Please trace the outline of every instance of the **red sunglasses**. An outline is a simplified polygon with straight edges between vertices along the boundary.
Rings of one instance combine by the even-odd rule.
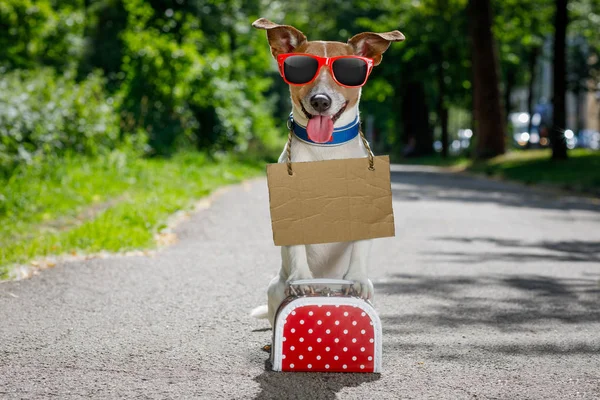
[[[319,72],[323,66],[328,66],[333,78],[338,85],[351,88],[360,87],[365,84],[373,68],[373,60],[369,58],[352,55],[348,55],[332,57],[320,57],[312,54],[296,53],[285,53],[277,56],[280,73],[286,83],[297,86],[309,84],[313,82],[317,77]]]

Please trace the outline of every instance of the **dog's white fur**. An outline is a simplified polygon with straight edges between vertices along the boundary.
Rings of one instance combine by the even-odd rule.
[[[364,298],[373,299],[373,286],[368,277],[368,262],[372,240],[362,240],[360,241],[324,244],[281,246],[282,265],[278,275],[273,278],[268,287],[268,307],[263,306],[253,310],[252,315],[258,318],[267,317],[273,327],[275,314],[279,306],[286,296],[287,283],[295,280],[315,278],[326,278],[347,279],[355,282],[353,289]],[[367,157],[367,151],[359,136],[344,144],[337,146],[321,146],[309,144],[299,140],[293,135],[291,148],[292,162],[317,161],[324,160]],[[345,100],[337,101],[339,94],[332,93],[335,89],[327,85],[318,83],[310,94],[325,93],[333,100],[331,109],[334,113],[342,107]],[[335,123],[334,127],[346,126],[358,116],[358,101],[355,107],[346,110]],[[301,126],[306,126],[308,121],[299,106],[293,103],[293,117]],[[280,164],[287,161],[287,143],[279,159]],[[318,114],[306,103],[305,108],[311,113]]]
[[[363,298],[372,299],[374,290],[371,282],[368,278],[368,263],[372,241],[368,240],[350,242],[286,246],[281,247],[282,264],[278,275],[273,278],[268,287],[268,305],[259,307],[252,311],[252,315],[259,318],[267,317],[273,327],[276,311],[289,291],[289,282],[300,279],[325,278],[346,279],[354,282],[352,289]],[[335,122],[334,127],[346,126],[357,117],[361,90],[352,92],[352,97],[356,96],[356,102],[348,100],[340,89],[329,74],[329,68],[322,68],[309,93],[304,94],[297,105],[292,95],[293,116],[296,122],[307,127],[308,121],[302,107],[310,114],[334,116],[347,104],[354,104],[344,110]],[[323,146],[306,143],[293,136],[291,144],[291,162],[298,162],[367,157],[367,150],[359,136],[341,145],[335,146]],[[348,41],[348,45],[354,49],[354,53],[372,58],[376,66],[381,60],[381,55],[392,41],[402,41],[405,37],[398,31],[379,34],[368,32],[356,35]],[[306,44],[306,37],[294,27],[278,25],[262,18],[253,23],[254,27],[266,30],[273,56],[282,52],[288,52],[302,42]],[[318,94],[326,94],[331,100],[331,106],[326,112],[320,113],[311,107],[310,98]],[[318,46],[315,51],[319,52],[321,44],[324,58],[328,56],[328,47],[334,43],[338,52],[342,43],[316,41],[311,43]],[[287,161],[287,143],[279,159],[280,164]],[[300,290],[310,289],[305,287]]]

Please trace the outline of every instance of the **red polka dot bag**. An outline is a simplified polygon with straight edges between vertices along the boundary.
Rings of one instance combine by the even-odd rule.
[[[316,279],[303,281],[294,281],[292,285],[327,286],[314,294],[288,297],[280,306],[276,315],[273,333],[273,345],[271,349],[271,363],[274,371],[328,372],[344,372],[381,373],[382,351],[382,331],[380,319],[370,303],[360,298],[344,294],[344,288],[348,288],[349,281],[325,279]],[[333,290],[337,286],[340,290]]]

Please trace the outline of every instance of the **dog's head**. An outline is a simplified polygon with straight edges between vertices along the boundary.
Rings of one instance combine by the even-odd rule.
[[[310,138],[316,142],[327,142],[331,137],[334,125],[338,120],[342,124],[350,122],[357,114],[356,108],[360,97],[361,87],[348,87],[340,85],[334,80],[329,68],[321,68],[315,80],[302,86],[290,85],[291,97],[294,109],[294,118],[299,121],[307,121],[307,130]],[[310,54],[321,57],[330,57],[350,55],[365,57],[373,60],[373,65],[378,65],[382,59],[382,55],[393,41],[404,41],[404,35],[398,31],[379,33],[366,32],[355,35],[347,43],[326,41],[308,41],[305,35],[300,31],[292,26],[276,24],[262,17],[253,23],[253,27],[266,30],[272,55],[277,59],[277,55],[289,53],[299,53]]]

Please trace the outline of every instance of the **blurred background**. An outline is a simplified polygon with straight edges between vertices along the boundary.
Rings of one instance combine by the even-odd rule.
[[[435,152],[469,154],[477,135],[472,84],[476,81],[470,36],[474,26],[489,23],[494,35],[490,52],[498,57],[497,82],[482,81],[482,85],[499,86],[499,93],[481,88],[499,99],[488,98],[506,122],[504,135],[507,148],[547,148],[553,121],[553,63],[564,55],[567,65],[564,84],[565,108],[564,137],[566,146],[599,149],[600,97],[598,51],[600,47],[600,2],[596,0],[571,1],[567,8],[565,53],[554,54],[557,9],[562,1],[550,0],[519,1],[515,0],[490,1],[489,8],[477,6],[469,14],[467,0],[373,1],[330,0],[326,2],[162,0],[2,0],[0,8],[0,107],[0,164],[4,172],[22,162],[69,151],[94,154],[132,140],[148,154],[168,154],[181,148],[239,151],[269,148],[285,136],[284,121],[290,107],[287,87],[278,77],[264,34],[249,27],[252,21],[261,16],[298,27],[312,40],[345,41],[357,32],[399,29],[407,35],[406,43],[392,45],[363,92],[361,106],[365,129],[380,151],[408,156],[425,155]],[[498,153],[503,149],[488,149],[484,153]]]
[[[165,206],[164,215],[138,217],[114,217],[114,225],[140,224],[148,232],[159,231],[165,215],[186,206],[156,194],[172,192],[214,175],[214,185],[251,175],[278,156],[286,137],[285,121],[290,109],[289,90],[278,75],[264,32],[251,29],[251,23],[260,16],[299,28],[311,40],[343,41],[362,31],[384,32],[399,28],[408,40],[391,46],[363,89],[361,104],[363,128],[378,153],[389,153],[395,161],[455,165],[532,182],[549,181],[574,190],[595,191],[600,187],[600,34],[600,0],[396,0],[392,1],[330,0],[325,2],[249,0],[0,0],[0,218],[3,222],[1,264],[75,248],[89,250],[134,248],[146,242],[131,240],[131,230],[113,243],[90,227],[88,235],[104,237],[96,242],[86,242],[84,232],[71,233],[114,209],[115,204],[132,204],[137,210],[146,210],[139,203],[158,196],[148,207]],[[210,189],[203,185],[178,196],[192,198]],[[219,165],[212,175],[195,168]],[[139,201],[126,193],[142,193]]]

